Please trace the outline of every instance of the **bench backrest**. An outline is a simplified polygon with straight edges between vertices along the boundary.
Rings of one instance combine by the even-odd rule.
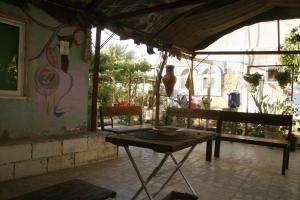
[[[170,117],[175,116],[180,117],[193,118],[197,118],[213,120],[217,120],[217,128],[216,132],[221,134],[222,130],[222,121],[233,122],[247,123],[258,124],[278,126],[285,126],[289,127],[288,135],[288,139],[290,139],[292,131],[292,127],[293,115],[282,115],[268,114],[254,113],[236,112],[228,111],[206,110],[201,109],[181,108],[167,108],[166,125]]]
[[[221,125],[223,121],[234,122],[247,123],[258,124],[267,125],[280,126],[284,126],[288,127],[288,139],[290,139],[292,132],[293,120],[293,116],[291,115],[282,115],[274,114],[254,113],[237,112],[225,111],[220,111],[220,123]],[[219,127],[219,132],[221,132],[221,127]]]
[[[143,114],[141,106],[117,106],[113,107],[109,106],[102,106],[99,108],[100,114],[100,125],[103,130],[104,128],[104,119],[105,117],[122,116],[139,116],[139,123],[141,124],[143,123],[142,114]]]
[[[269,114],[255,113],[235,112],[225,111],[221,111],[220,114],[220,119],[221,121],[240,122],[258,124],[270,125],[281,126],[291,126],[292,124],[292,115],[285,115]]]
[[[197,109],[187,108],[178,108],[168,107],[166,112],[166,116],[165,125],[168,125],[169,121],[169,119],[173,117],[173,116],[185,118],[195,118],[204,119],[215,120],[219,120],[220,118],[220,112],[215,110],[206,110],[195,108]]]

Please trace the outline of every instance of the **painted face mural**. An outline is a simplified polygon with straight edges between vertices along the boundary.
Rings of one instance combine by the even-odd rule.
[[[67,104],[69,103],[63,102],[70,93],[73,88],[73,78],[71,74],[63,72],[61,69],[56,69],[52,67],[40,67],[36,72],[35,77],[36,89],[38,93],[39,97],[43,97],[41,101],[43,102],[43,106],[48,116],[49,115],[53,115],[57,117],[61,117],[65,114],[71,111],[71,106]]]
[[[35,73],[35,83],[37,95],[36,98],[37,107],[41,114],[46,114],[49,116],[62,117],[69,113],[76,113],[83,112],[83,108],[82,104],[85,100],[84,98],[86,89],[84,88],[85,82],[83,73],[77,70],[72,69],[72,67],[69,67],[69,54],[71,50],[72,42],[77,46],[79,45],[75,37],[76,33],[80,32],[80,28],[76,28],[71,36],[58,36],[58,45],[57,43],[50,46],[46,47],[45,51],[45,55],[48,65],[44,66],[40,66]]]
[[[42,67],[44,68],[39,68],[36,72],[35,78],[36,82],[37,90],[38,88],[39,93],[44,93],[46,89],[47,90],[52,90],[53,93],[58,87],[59,83],[59,77],[58,73],[52,68],[50,67]]]

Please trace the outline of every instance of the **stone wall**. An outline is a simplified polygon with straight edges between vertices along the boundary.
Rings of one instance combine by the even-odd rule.
[[[115,159],[117,156],[117,147],[109,143],[105,142],[105,133],[85,133],[81,134],[71,135],[62,137],[42,138],[37,141],[31,140],[22,140],[18,141],[14,140],[13,143],[8,142],[1,142],[0,147],[0,181],[4,181],[36,175],[44,174],[50,172],[68,168],[72,168],[111,159]]]

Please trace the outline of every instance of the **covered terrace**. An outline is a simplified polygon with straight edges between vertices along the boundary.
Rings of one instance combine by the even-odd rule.
[[[118,158],[116,147],[104,141],[105,133],[97,130],[97,98],[100,61],[100,55],[96,53],[94,61],[93,91],[90,116],[88,116],[87,68],[81,66],[89,66],[85,61],[90,59],[91,47],[84,48],[83,45],[91,45],[89,35],[91,27],[97,27],[95,53],[100,51],[100,35],[102,29],[107,28],[120,35],[122,39],[132,38],[138,44],[147,44],[149,54],[157,47],[164,53],[155,85],[160,86],[163,71],[168,56],[184,57],[192,60],[199,54],[300,54],[299,50],[282,51],[279,44],[277,51],[227,52],[204,52],[203,49],[224,35],[244,26],[266,21],[274,20],[300,18],[300,2],[296,0],[176,0],[142,1],[126,0],[122,1],[100,0],[27,0],[23,1],[6,0],[0,3],[1,8],[0,16],[5,25],[17,24],[26,35],[20,35],[20,41],[24,42],[24,51],[19,54],[22,58],[21,63],[28,67],[21,70],[23,74],[19,77],[23,87],[14,95],[9,94],[1,98],[0,105],[3,111],[0,117],[1,144],[0,149],[0,182],[0,199],[7,199],[15,197],[68,180],[77,178],[99,186],[108,188],[117,192],[117,199],[127,200],[133,195],[136,188],[140,185],[124,152],[120,150]],[[300,189],[299,152],[290,154],[290,165],[287,175],[283,176],[279,173],[281,152],[270,148],[224,142],[221,160],[213,159],[211,163],[205,161],[204,144],[198,145],[183,169],[190,178],[200,199],[300,199]],[[161,155],[152,151],[133,148],[133,156],[145,172],[150,173],[150,169],[161,159]],[[185,191],[178,179],[174,179],[168,186],[168,190]],[[159,119],[159,87],[156,87],[156,125]],[[69,92],[78,98],[64,102],[65,107],[58,106]],[[164,177],[169,168],[166,168],[158,174]],[[175,153],[176,157],[183,154],[185,151]],[[61,53],[59,60],[54,51]],[[25,20],[18,24],[19,17]],[[61,96],[50,96],[58,92]],[[69,68],[69,62],[75,66]],[[168,160],[167,167],[172,164]],[[84,58],[80,57],[83,50]],[[63,89],[69,91],[64,94]],[[72,111],[71,106],[77,108]],[[149,188],[156,188],[155,184]],[[45,116],[41,114],[45,110]]]

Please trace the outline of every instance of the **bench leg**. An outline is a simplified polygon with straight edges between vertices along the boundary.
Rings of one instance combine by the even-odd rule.
[[[219,158],[220,154],[220,147],[221,143],[220,139],[216,138],[215,142],[215,146],[214,157]]]
[[[287,153],[286,162],[286,169],[290,168],[289,167],[289,158],[290,150],[290,146],[288,146],[287,149],[286,155]]]
[[[287,151],[288,151],[286,146],[283,150],[283,154],[282,167],[282,175],[285,175],[285,171],[287,166],[287,154],[288,156]]]
[[[208,140],[207,142],[206,149],[206,161],[209,161],[209,163],[212,159],[212,140]]]

